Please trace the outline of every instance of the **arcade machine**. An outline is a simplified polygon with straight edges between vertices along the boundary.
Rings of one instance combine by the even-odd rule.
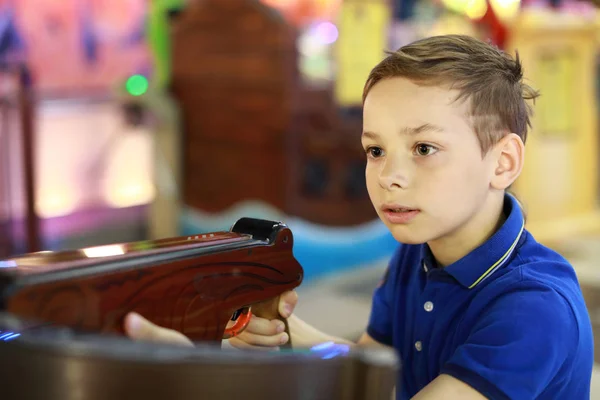
[[[228,350],[220,346],[221,340],[236,336],[246,327],[252,314],[265,318],[286,320],[277,313],[280,294],[299,286],[303,279],[303,268],[293,256],[293,232],[282,223],[243,217],[227,231],[57,252],[32,253],[0,261],[0,384],[4,398],[29,400],[98,399],[119,398],[154,400],[170,398],[179,400],[196,399],[221,400],[239,398],[250,400],[265,398],[355,400],[389,400],[399,372],[397,357],[392,349],[359,348],[323,343],[310,348],[284,347],[279,351]],[[123,336],[123,318],[131,311],[140,313],[156,324],[179,331],[194,341],[195,347],[132,341]]]
[[[130,195],[137,203],[114,200],[135,185],[139,171],[132,173],[124,168],[118,179],[106,178],[106,169],[116,169],[112,159],[115,153],[121,152],[130,135],[125,132],[121,110],[114,98],[111,87],[117,80],[141,71],[148,65],[143,42],[137,25],[144,20],[144,5],[136,1],[114,2],[107,4],[91,1],[50,3],[38,0],[4,1],[0,14],[0,58],[12,63],[17,59],[26,62],[33,84],[27,89],[31,96],[35,95],[35,119],[25,117],[23,127],[34,127],[35,155],[32,159],[32,168],[37,175],[33,188],[36,192],[30,208],[35,208],[40,221],[40,248],[52,249],[82,246],[119,236],[114,240],[132,240],[141,238],[145,223],[143,214],[145,204],[132,189]],[[20,180],[19,172],[23,169],[12,164],[10,176],[13,181]],[[3,87],[3,94],[16,100],[16,87]],[[110,185],[105,182],[124,181],[127,174],[131,185]],[[2,137],[19,147],[16,135]],[[11,192],[16,197],[21,189],[17,188]],[[6,50],[10,46],[18,48],[11,52]],[[9,158],[3,157],[0,163],[8,162]],[[138,159],[146,161],[143,153]],[[4,146],[0,151],[9,151]]]

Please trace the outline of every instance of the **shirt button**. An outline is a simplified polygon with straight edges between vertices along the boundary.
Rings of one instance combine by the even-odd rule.
[[[417,341],[415,344],[415,346],[416,350],[420,352],[422,349],[422,343],[421,341]]]
[[[426,303],[425,301],[424,307],[425,311],[430,312],[433,310],[434,306],[432,302],[431,301],[427,301]]]

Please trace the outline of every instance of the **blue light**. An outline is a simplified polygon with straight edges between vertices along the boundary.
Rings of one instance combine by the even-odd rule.
[[[3,339],[10,336],[14,334],[14,332],[6,332],[8,333],[3,333],[5,334],[0,335],[0,339]]]
[[[17,267],[17,265],[16,261],[12,260],[8,260],[4,261],[0,261],[0,268],[13,268]]]
[[[5,338],[4,337],[4,341],[7,341],[12,340],[20,336],[22,334],[18,333],[14,333],[16,334],[13,334]]]
[[[348,354],[350,350],[350,346],[342,344],[337,344],[331,341],[318,344],[310,348],[311,352],[320,354],[321,359],[330,359],[338,356],[342,356]]]
[[[341,353],[338,352],[330,352],[332,353],[328,353],[321,357],[323,359],[330,359],[335,357]]]
[[[336,344],[332,341],[328,341],[330,342],[326,342],[319,344],[316,345],[310,348],[311,351],[317,351],[324,350],[335,345]]]

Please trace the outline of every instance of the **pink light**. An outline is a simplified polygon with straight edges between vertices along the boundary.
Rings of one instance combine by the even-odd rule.
[[[323,43],[328,44],[334,43],[338,37],[338,29],[333,23],[329,22],[322,22],[317,25],[314,29],[315,35],[320,38]]]

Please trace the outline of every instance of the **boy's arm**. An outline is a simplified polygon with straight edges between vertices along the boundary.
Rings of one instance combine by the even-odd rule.
[[[371,336],[366,333],[364,333],[356,343],[346,339],[329,335],[317,329],[305,322],[295,315],[291,315],[288,320],[293,345],[302,348],[311,347],[324,342],[333,342],[339,344],[344,344],[352,346],[386,346],[374,340]]]
[[[485,400],[486,397],[465,383],[449,375],[441,374],[415,396],[411,399],[414,400],[477,400]]]
[[[329,335],[317,329],[293,314],[288,319],[289,328],[293,345],[294,347],[303,348],[308,348],[324,342],[332,342],[340,344],[353,345],[354,343],[348,340],[342,338]]]

